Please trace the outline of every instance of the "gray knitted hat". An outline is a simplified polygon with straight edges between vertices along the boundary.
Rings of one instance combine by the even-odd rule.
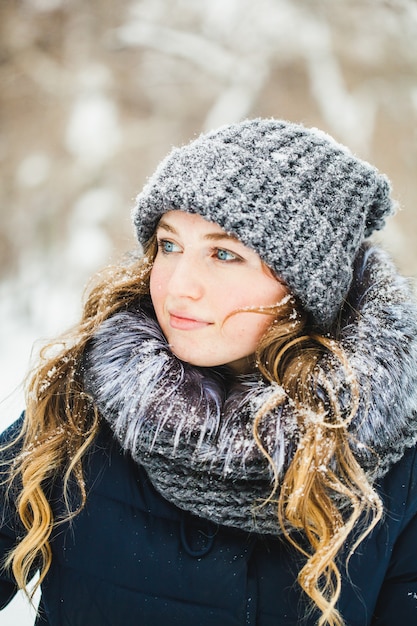
[[[151,237],[162,214],[175,209],[197,214],[219,225],[258,253],[264,262],[282,278],[321,328],[326,329],[335,318],[351,283],[353,261],[363,240],[384,225],[385,217],[393,212],[389,180],[369,164],[360,160],[322,131],[283,121],[270,119],[257,119],[229,125],[203,135],[184,147],[176,148],[164,159],[137,198],[133,216],[139,242],[143,244]]]

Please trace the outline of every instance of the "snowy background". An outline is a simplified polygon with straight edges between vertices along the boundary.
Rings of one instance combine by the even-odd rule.
[[[23,407],[22,382],[32,355],[45,339],[59,333],[78,318],[81,295],[90,274],[136,246],[129,221],[133,199],[155,166],[171,147],[185,142],[201,131],[246,117],[275,116],[323,128],[390,176],[402,210],[393,218],[381,239],[405,274],[417,277],[417,4],[412,0],[88,0],[0,0],[0,369],[0,429],[15,419]],[[33,615],[18,598],[0,615],[1,626],[23,626],[33,623]]]

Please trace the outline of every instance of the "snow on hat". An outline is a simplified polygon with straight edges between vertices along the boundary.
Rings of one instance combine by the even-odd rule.
[[[132,214],[139,242],[144,244],[153,233],[160,218],[166,211],[179,210],[197,214],[220,225],[223,229],[257,252],[265,263],[285,281],[318,326],[326,329],[334,320],[351,283],[353,262],[360,245],[374,231],[382,228],[386,217],[394,211],[388,179],[368,163],[357,158],[346,148],[318,129],[308,129],[301,125],[275,119],[254,119],[226,126],[202,135],[184,147],[174,148],[161,163],[138,197]]]

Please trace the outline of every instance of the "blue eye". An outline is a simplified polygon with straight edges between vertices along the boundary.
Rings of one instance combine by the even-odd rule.
[[[178,245],[171,241],[163,239],[159,240],[158,241],[158,245],[159,251],[160,249],[163,254],[169,254],[174,252],[178,252],[180,250]]]
[[[216,249],[216,254],[217,258],[221,261],[233,261],[238,259],[237,255],[236,255],[229,251],[224,249]]]

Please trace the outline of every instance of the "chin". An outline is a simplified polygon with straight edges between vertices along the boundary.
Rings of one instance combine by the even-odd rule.
[[[180,350],[176,350],[174,347],[170,346],[172,353],[180,360],[193,366],[198,367],[205,367],[203,368],[212,367],[216,367],[224,364],[216,361],[212,361],[205,356],[199,355],[190,355],[190,354]]]

